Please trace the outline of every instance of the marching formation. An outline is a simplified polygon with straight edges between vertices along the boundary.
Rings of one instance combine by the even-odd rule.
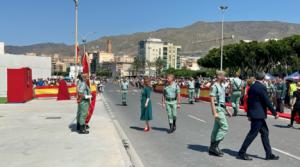
[[[270,144],[268,127],[266,121],[268,109],[277,120],[278,117],[277,112],[284,112],[284,98],[286,90],[286,86],[281,79],[277,79],[272,85],[274,94],[270,94],[269,86],[270,82],[265,80],[265,73],[257,73],[255,77],[249,78],[246,82],[240,79],[240,75],[237,71],[234,78],[226,78],[226,75],[224,71],[217,71],[215,79],[211,82],[204,81],[197,77],[195,81],[192,77],[184,81],[177,79],[172,74],[168,74],[165,80],[161,78],[155,79],[147,77],[136,80],[124,78],[119,82],[121,93],[122,104],[127,107],[127,94],[130,85],[142,88],[141,95],[141,113],[140,120],[145,122],[144,132],[147,132],[151,130],[150,122],[153,118],[152,113],[152,104],[151,100],[152,86],[155,85],[162,85],[163,87],[161,104],[167,114],[169,126],[168,133],[171,134],[175,132],[177,128],[177,112],[181,110],[181,97],[180,86],[186,86],[188,95],[188,101],[191,105],[199,100],[200,94],[200,89],[206,87],[211,89],[209,94],[212,114],[214,119],[214,125],[211,134],[211,141],[209,149],[209,153],[210,155],[222,157],[224,154],[220,148],[220,144],[225,137],[229,130],[229,126],[226,117],[238,116],[240,108],[240,103],[242,102],[248,118],[251,124],[250,129],[238,153],[238,158],[244,160],[252,160],[246,153],[248,148],[259,133],[261,134],[262,142],[266,154],[265,159],[268,160],[277,160],[280,158],[273,154]],[[291,100],[292,117],[293,117],[300,111],[300,82],[296,87],[298,91],[294,91]],[[232,106],[233,114],[228,110],[226,105],[229,101]],[[289,127],[293,125],[294,119],[292,118]],[[274,99],[276,103],[272,100],[274,95]],[[231,98],[227,98],[229,94]],[[275,104],[276,108],[273,107]]]

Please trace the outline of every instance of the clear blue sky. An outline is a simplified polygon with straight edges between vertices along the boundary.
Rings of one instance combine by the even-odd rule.
[[[228,5],[229,9],[226,13],[225,17],[226,21],[261,20],[272,20],[296,23],[300,23],[300,15],[299,10],[300,4],[300,0],[79,0],[79,34],[85,34],[91,32],[98,32],[89,39],[90,40],[98,38],[103,36],[125,34],[148,31],[169,27],[182,27],[198,21],[218,21],[222,17],[218,8],[222,3]],[[15,45],[27,45],[44,42],[51,42],[72,44],[74,40],[74,5],[73,0],[1,0],[0,11],[0,41],[4,41],[6,44]]]

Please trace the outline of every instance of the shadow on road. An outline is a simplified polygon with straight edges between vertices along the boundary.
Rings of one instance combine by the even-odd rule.
[[[237,114],[238,117],[247,117],[247,114]]]
[[[77,132],[77,131],[76,127],[77,129],[77,124],[73,124],[75,123],[69,125],[69,130],[70,128],[71,132]]]
[[[185,105],[194,105],[195,103],[192,104],[188,102],[183,102],[180,104]]]
[[[125,106],[122,104],[114,104],[117,106]]]
[[[195,151],[202,152],[208,152],[209,149],[208,146],[198,145],[190,144],[189,143],[187,148]]]
[[[274,127],[281,128],[290,128],[286,125],[273,125]]]
[[[167,132],[169,130],[166,128],[162,128],[156,127],[152,127],[152,129],[158,131]]]
[[[233,157],[237,157],[235,158],[239,159],[241,158],[238,158],[238,151],[233,150],[229,149],[222,149],[223,152]],[[260,157],[257,155],[246,154],[249,156],[253,158],[260,159],[264,160],[264,158]]]
[[[133,126],[132,126],[129,128],[139,131],[144,131],[144,128]]]

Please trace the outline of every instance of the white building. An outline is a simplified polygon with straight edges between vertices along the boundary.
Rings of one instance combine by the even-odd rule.
[[[74,75],[77,75],[74,73],[78,72],[76,73],[79,74],[83,72],[83,67],[81,66],[77,66],[77,69],[76,66],[72,65],[71,67],[70,65],[70,69],[69,76],[70,78],[74,78],[78,77]]]
[[[182,57],[180,58],[181,64],[181,68],[185,68],[189,70],[195,71],[200,70],[200,68],[197,62],[199,58],[200,57],[190,56],[184,56],[186,57]]]
[[[181,46],[174,45],[173,43],[164,43],[163,48],[163,59],[166,63],[164,69],[174,68],[175,69],[179,69],[180,67],[180,58]]]
[[[33,79],[42,78],[46,78],[51,77],[51,58],[49,57],[42,57],[32,56],[20,55],[6,54],[2,52],[1,43],[0,46],[0,97],[6,97],[7,95],[7,69],[10,68],[20,68],[27,67],[31,68],[32,72],[32,77]],[[4,43],[3,46],[3,51],[4,49]]]
[[[150,69],[147,62],[149,62],[154,63],[159,57],[164,60],[165,63],[164,67],[165,69],[172,68],[176,69],[180,68],[180,56],[181,46],[178,46],[168,42],[163,42],[161,39],[149,38],[148,39],[140,41],[139,44],[139,48],[138,55],[141,59],[145,61],[145,64],[144,75],[147,75],[154,76],[156,72],[155,67],[151,67]]]

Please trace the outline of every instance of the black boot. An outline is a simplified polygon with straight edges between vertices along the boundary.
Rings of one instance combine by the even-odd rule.
[[[88,134],[89,133],[88,128],[89,126],[88,125],[84,125],[84,129],[87,133]]]
[[[169,124],[170,128],[168,131],[169,134],[173,133],[174,129],[173,124],[171,123]]]
[[[173,120],[173,132],[176,131],[176,117],[174,117]]]
[[[80,125],[79,135],[80,134],[89,134],[89,131],[87,131],[85,125]]]
[[[222,157],[222,156],[217,147],[217,143],[216,142],[212,142],[209,149],[209,154],[212,155]]]
[[[224,154],[224,153],[219,147],[219,145],[220,141],[217,141],[216,143],[216,147],[222,157]]]
[[[80,125],[81,124],[77,123],[76,128],[77,131],[81,130],[80,129]]]

